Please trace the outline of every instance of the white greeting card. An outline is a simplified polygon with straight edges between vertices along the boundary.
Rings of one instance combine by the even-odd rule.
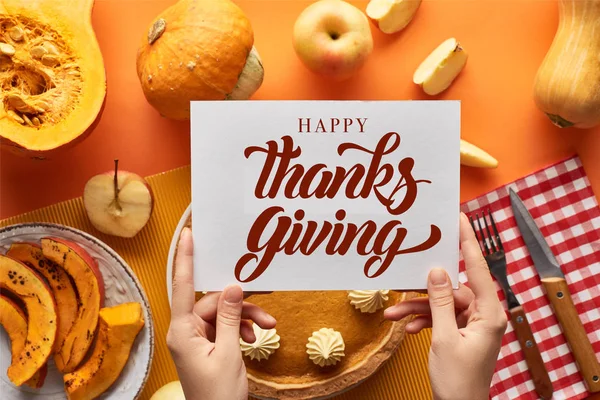
[[[192,103],[192,226],[194,241],[195,286],[198,291],[221,290],[229,284],[239,284],[247,291],[292,290],[425,289],[428,271],[435,267],[446,268],[455,286],[458,280],[460,101],[204,101]]]

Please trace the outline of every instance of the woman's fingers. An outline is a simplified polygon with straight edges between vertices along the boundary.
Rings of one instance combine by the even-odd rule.
[[[466,274],[470,287],[481,306],[486,307],[490,307],[496,310],[499,300],[497,296],[495,285],[493,281],[486,261],[483,256],[478,242],[474,232],[465,214],[461,212],[460,221],[460,234],[461,250],[465,263]]]
[[[276,325],[276,319],[269,314],[261,308],[254,304],[250,303],[244,302],[242,313],[242,318],[248,320],[252,320],[259,326],[264,329],[273,329]]]
[[[384,318],[396,321],[412,314],[430,314],[431,312],[428,297],[419,297],[398,303],[388,308],[384,312]],[[454,301],[455,307],[458,312],[468,308],[474,299],[474,294],[467,286],[460,284],[458,289],[453,291]]]
[[[227,357],[239,352],[239,344],[241,321],[243,302],[243,293],[241,287],[237,286],[230,286],[225,288],[218,301],[215,327],[216,331],[215,345],[217,353]]]
[[[193,246],[191,230],[185,227],[182,232],[179,240],[177,253],[175,261],[175,270],[173,279],[172,296],[172,308],[171,306],[172,317],[179,317],[191,313],[194,307],[195,295],[193,273]]]
[[[433,320],[432,340],[442,343],[452,339],[453,334],[458,333],[455,313],[453,291],[449,276],[444,269],[436,268],[430,271],[428,278],[428,291],[432,322]]]
[[[251,303],[245,302],[244,301],[242,309],[242,319],[247,320],[251,320],[264,329],[270,329],[275,327],[276,323],[276,319],[266,312],[261,308]],[[214,292],[206,295],[195,304],[194,309],[194,313],[196,314],[202,319],[206,321],[214,321],[216,315],[218,302],[220,293]]]
[[[414,334],[419,333],[422,329],[431,328],[432,326],[432,321],[430,316],[418,316],[408,323],[405,328],[407,333]]]
[[[388,308],[384,312],[384,318],[391,320],[397,321],[409,315],[416,314],[430,314],[431,312],[429,304],[429,299],[426,297],[420,297],[401,302],[394,305]]]
[[[242,320],[240,326],[240,335],[243,340],[248,343],[254,343],[256,339],[252,326],[252,322],[247,320]]]
[[[460,310],[468,308],[471,303],[475,300],[475,296],[471,289],[460,282],[458,290],[454,290],[454,295],[455,307]]]

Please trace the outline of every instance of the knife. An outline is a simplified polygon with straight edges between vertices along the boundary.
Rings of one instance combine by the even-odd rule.
[[[541,278],[542,283],[567,340],[589,392],[600,392],[600,365],[573,303],[564,275],[557,260],[531,215],[518,195],[510,188],[510,197],[513,213],[522,236],[532,258],[536,269]]]

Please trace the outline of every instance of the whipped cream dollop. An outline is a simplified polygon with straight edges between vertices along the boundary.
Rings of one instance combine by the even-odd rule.
[[[252,360],[255,359],[259,361],[268,359],[280,346],[280,337],[276,332],[275,328],[267,330],[260,328],[257,324],[253,324],[253,329],[256,339],[254,343],[248,343],[240,339],[240,345],[242,352]]]
[[[322,367],[327,366],[334,365],[344,357],[345,344],[342,337],[341,333],[330,328],[322,328],[318,331],[315,331],[309,339],[307,345],[307,353],[310,359],[316,364]]]
[[[379,309],[384,307],[384,303],[388,300],[388,296],[389,290],[353,290],[348,292],[348,298],[350,299],[350,303],[357,309],[364,313],[374,313]]]

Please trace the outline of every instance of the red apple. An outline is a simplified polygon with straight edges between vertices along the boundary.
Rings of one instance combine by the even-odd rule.
[[[96,229],[106,234],[128,238],[135,236],[148,222],[152,213],[154,201],[152,191],[147,182],[140,176],[130,172],[118,170],[118,160],[115,160],[115,170],[92,177],[86,184],[83,197],[85,209],[90,220]]]
[[[295,23],[293,33],[293,45],[298,56],[307,67],[315,72],[339,81],[349,78],[364,65],[373,48],[373,41],[368,18],[363,12],[354,6],[341,0],[321,0],[310,5],[300,14]]]

